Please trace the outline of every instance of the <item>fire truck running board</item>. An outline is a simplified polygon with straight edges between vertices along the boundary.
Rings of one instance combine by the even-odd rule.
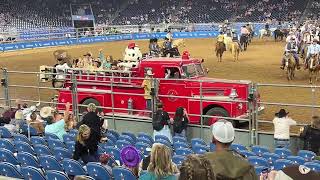
[[[147,116],[137,115],[139,114],[135,115],[131,115],[126,113],[108,113],[104,114],[104,116],[106,119],[113,119],[126,120],[131,121],[131,120],[144,122],[146,121],[150,122],[153,119]]]

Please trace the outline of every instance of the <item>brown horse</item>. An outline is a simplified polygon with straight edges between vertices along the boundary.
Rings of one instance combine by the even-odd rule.
[[[225,47],[223,42],[218,42],[217,41],[215,50],[216,54],[217,59],[218,57],[218,62],[222,62],[222,57],[225,50]]]
[[[320,69],[319,60],[319,59],[318,55],[312,55],[309,60],[308,62],[309,78],[309,83],[312,84],[313,84],[314,81],[313,80],[317,81],[317,77]]]
[[[292,53],[287,53],[284,55],[285,63],[285,68],[287,76],[288,81],[289,80],[293,80],[295,74],[295,70],[296,66],[294,58]]]

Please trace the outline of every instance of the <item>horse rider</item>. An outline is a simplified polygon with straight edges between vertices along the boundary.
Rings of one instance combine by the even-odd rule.
[[[288,37],[287,35],[286,41],[287,43],[291,41],[291,39],[293,39],[297,42],[295,43],[299,43],[297,41],[297,38],[293,31],[290,31]]]
[[[313,39],[313,40],[312,44],[308,47],[307,56],[305,63],[305,69],[309,68],[308,67],[308,62],[311,57],[311,56],[315,55],[319,55],[318,56],[319,59],[320,49],[320,45],[318,44],[316,43],[318,43],[317,39]]]
[[[297,64],[297,68],[298,70],[300,69],[299,58],[297,54],[298,50],[298,46],[297,46],[295,38],[292,37],[288,43],[286,44],[285,49],[285,54],[287,53],[291,53],[293,56],[295,60],[296,66]],[[279,68],[284,69],[285,65],[285,60],[283,57],[282,62],[282,66]]]
[[[160,52],[160,48],[157,42],[159,40],[156,38],[152,39],[150,39],[149,50],[151,56],[159,56]]]
[[[265,27],[265,29],[268,35],[270,35],[270,27],[269,22],[266,22]]]
[[[217,37],[217,44],[220,43],[222,43],[224,48],[224,51],[226,51],[226,46],[224,42],[224,37],[225,39],[223,32],[221,31],[219,35]]]
[[[311,45],[313,39],[314,39],[312,34],[308,31],[305,31],[303,34],[303,44],[304,44],[301,50],[302,54],[301,52],[301,58],[303,55],[303,51],[304,53],[305,48]]]

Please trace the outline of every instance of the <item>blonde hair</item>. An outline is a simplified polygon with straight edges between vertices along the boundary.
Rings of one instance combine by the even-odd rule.
[[[84,145],[85,144],[83,138],[82,139],[82,134],[87,131],[90,131],[90,127],[84,124],[79,127],[79,131],[77,136],[77,140],[80,144]]]
[[[169,148],[162,144],[154,144],[151,151],[150,163],[147,169],[150,172],[154,172],[157,177],[161,177],[165,176],[172,175],[178,172],[178,170],[175,164],[172,162],[171,157],[171,151]]]
[[[188,180],[199,179],[199,180],[203,179],[210,180],[214,180],[216,179],[213,172],[211,167],[212,167],[208,159],[207,159],[202,155],[196,156],[198,155],[189,155],[185,161],[183,163],[180,169],[180,175],[179,180]]]

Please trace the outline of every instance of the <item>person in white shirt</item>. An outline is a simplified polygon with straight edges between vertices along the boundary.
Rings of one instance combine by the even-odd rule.
[[[290,144],[290,126],[296,125],[296,121],[293,120],[289,117],[288,116],[289,112],[288,114],[284,109],[282,109],[277,113],[275,114],[275,118],[273,119],[274,129],[274,138],[275,148],[288,148],[289,150]]]

